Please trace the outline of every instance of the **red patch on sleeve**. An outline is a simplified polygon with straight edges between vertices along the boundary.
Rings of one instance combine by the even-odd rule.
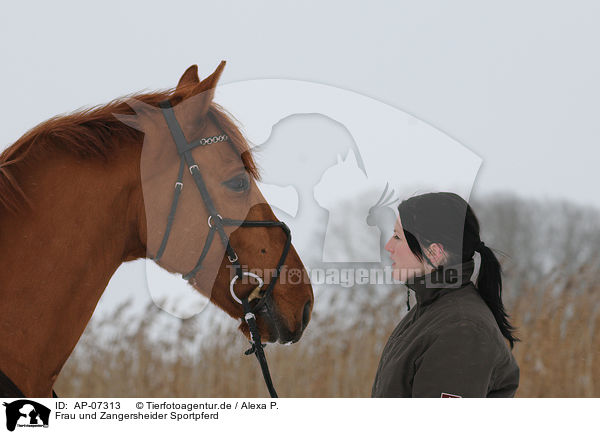
[[[441,393],[441,398],[462,398],[461,396],[453,394],[447,393]]]

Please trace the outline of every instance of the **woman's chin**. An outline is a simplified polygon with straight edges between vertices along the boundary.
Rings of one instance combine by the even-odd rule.
[[[393,280],[399,283],[404,284],[409,281],[415,277],[417,277],[422,274],[419,270],[412,269],[408,269],[394,268],[392,275]]]
[[[406,281],[406,273],[401,270],[397,269],[394,269],[392,275],[393,280],[398,283],[404,284]]]

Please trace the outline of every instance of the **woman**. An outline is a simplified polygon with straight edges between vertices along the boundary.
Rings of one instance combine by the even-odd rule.
[[[399,217],[396,222],[393,236],[385,246],[391,257],[394,278],[404,283],[415,292],[417,303],[395,328],[383,351],[372,390],[372,397],[513,397],[519,384],[519,368],[511,351],[516,341],[501,299],[501,267],[494,253],[479,239],[479,223],[470,206],[458,195],[446,192],[426,194],[410,198],[399,205]],[[482,255],[476,286],[471,282],[475,251]]]

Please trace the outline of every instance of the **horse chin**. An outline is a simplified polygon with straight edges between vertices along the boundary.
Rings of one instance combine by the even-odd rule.
[[[257,322],[262,343],[277,343],[289,345],[298,342],[302,334],[302,330],[293,332],[287,327],[286,322],[278,312],[278,310],[271,298],[268,298],[256,314]],[[245,321],[241,322],[240,329],[245,336],[249,338],[249,328]]]
[[[260,337],[262,343],[277,343],[279,340],[279,334],[278,329],[273,323],[270,319],[266,319],[263,315],[259,313],[256,317],[257,319],[257,325],[259,329]],[[240,330],[249,341],[251,340],[249,330],[249,326],[243,319],[239,327]]]

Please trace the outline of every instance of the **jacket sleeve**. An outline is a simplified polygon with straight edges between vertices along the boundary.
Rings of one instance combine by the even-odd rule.
[[[444,394],[454,395],[462,397],[486,397],[490,384],[497,354],[497,350],[487,332],[478,327],[476,323],[467,320],[463,320],[447,327],[433,342],[415,362],[415,373],[412,386],[412,397],[440,397]]]

